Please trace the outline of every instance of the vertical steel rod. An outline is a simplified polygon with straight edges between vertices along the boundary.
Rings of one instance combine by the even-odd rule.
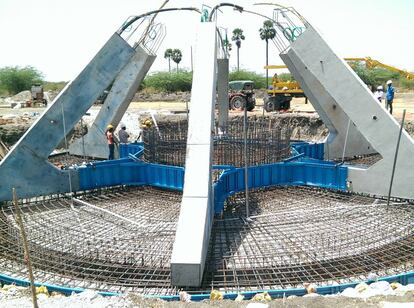
[[[344,161],[345,155],[347,143],[348,135],[351,121],[349,118],[348,122],[347,129],[345,137],[344,146],[342,156],[342,164]]]
[[[13,202],[16,209],[16,219],[19,226],[24,248],[24,261],[27,265],[28,270],[32,296],[33,304],[33,308],[38,308],[38,306],[36,294],[36,289],[34,283],[34,278],[31,263],[29,248],[25,231],[24,229],[22,217],[20,213],[20,209],[15,188],[14,187],[12,191],[13,193]]]
[[[84,138],[83,125],[83,115],[80,121],[81,126],[82,142],[82,149],[83,157],[84,161],[86,159],[85,146]]]
[[[396,165],[398,154],[399,150],[400,142],[401,137],[405,119],[406,109],[404,109],[403,112],[400,128],[399,133],[396,149],[394,158],[392,171],[389,189],[387,201],[387,207],[389,206],[392,188],[394,176]]]
[[[247,129],[248,131],[247,122],[247,99],[244,106],[244,119],[243,123],[244,141],[244,156],[245,168],[244,172],[245,178],[245,201],[246,213],[246,217],[249,217],[249,198],[248,177],[248,162],[247,141]]]

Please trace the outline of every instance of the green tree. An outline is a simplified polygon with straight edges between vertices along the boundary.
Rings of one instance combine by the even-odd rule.
[[[177,64],[177,74],[178,72],[178,64],[181,62],[182,58],[182,53],[180,49],[174,49],[172,52],[172,57],[173,61]]]
[[[17,66],[13,67],[5,67],[0,69],[0,89],[2,89],[13,95],[25,90],[29,90],[33,84],[43,84],[43,74],[39,71],[33,67],[28,66],[21,68]]]
[[[273,22],[269,20],[265,20],[263,24],[263,27],[259,29],[260,38],[266,42],[266,66],[268,66],[268,41],[273,39],[276,35],[276,31],[274,27],[273,26]],[[266,67],[266,89],[268,89],[268,70]]]
[[[232,41],[235,41],[237,48],[237,69],[239,72],[239,50],[241,47],[241,41],[246,39],[243,33],[243,30],[239,28],[236,28],[233,30]]]
[[[169,72],[171,72],[171,66],[170,62],[173,54],[173,50],[170,48],[169,48],[165,50],[164,57],[166,59],[168,59],[169,68]]]

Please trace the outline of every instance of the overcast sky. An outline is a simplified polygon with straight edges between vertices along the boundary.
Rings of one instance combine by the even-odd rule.
[[[128,16],[141,14],[159,7],[164,0],[70,0],[0,0],[0,67],[32,65],[45,74],[46,81],[66,81],[74,79],[112,34],[118,29]],[[338,55],[344,57],[362,57],[369,56],[384,63],[414,72],[414,0],[306,0],[276,1],[272,2],[295,7],[322,35]],[[151,71],[168,70],[168,62],[162,57],[166,48],[180,48],[184,54],[180,67],[189,68],[191,61],[190,53],[195,41],[195,34],[199,16],[193,12],[163,13],[157,20],[166,24],[167,34],[158,51],[158,56]],[[233,11],[229,8],[224,8],[218,17],[218,25],[225,28],[230,32],[238,26],[244,30],[246,38],[240,51],[240,67],[262,73],[265,62],[265,43],[259,39],[258,30],[263,25],[263,19]],[[192,6],[200,8],[203,3],[212,6],[221,1],[201,1],[171,0],[166,7]],[[271,45],[269,63],[274,64],[282,64],[275,46]],[[232,1],[242,6],[247,6],[256,2],[271,2],[273,1]],[[231,53],[230,64],[233,69],[236,65],[236,48]],[[257,9],[271,16],[271,8],[266,11],[263,7]]]

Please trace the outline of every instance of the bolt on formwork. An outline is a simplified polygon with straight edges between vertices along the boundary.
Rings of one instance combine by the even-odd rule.
[[[202,287],[188,292],[208,292],[212,287],[227,291],[240,291],[297,287],[309,282],[325,285],[365,280],[371,272],[380,276],[396,274],[414,269],[414,209],[411,203],[395,199],[387,209],[386,200],[317,188],[301,187],[276,187],[252,191],[250,195],[250,220],[245,219],[243,195],[236,195],[227,200],[223,214],[216,217],[213,227]],[[115,187],[77,196],[83,203],[72,203],[70,199],[56,196],[21,204],[36,281],[64,286],[89,288],[104,291],[135,291],[147,294],[170,295],[179,293],[170,283],[170,262],[181,198],[180,192],[144,187],[129,188]],[[26,279],[27,270],[23,260],[23,251],[17,225],[14,219],[14,209],[11,204],[2,207],[0,214],[0,272],[18,278]]]

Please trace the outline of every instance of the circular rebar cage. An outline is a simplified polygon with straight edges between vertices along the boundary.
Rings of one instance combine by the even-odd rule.
[[[274,121],[270,118],[252,118],[248,118],[247,133],[247,159],[248,165],[255,165],[273,163],[280,161],[290,156],[290,142],[291,130],[289,125],[283,125],[278,121]],[[184,166],[185,162],[187,135],[187,120],[181,120],[172,122],[160,122],[157,127],[153,126],[149,129],[145,129],[143,135],[143,141],[145,146],[144,155],[144,160],[148,162],[162,164],[180,166]],[[218,165],[232,165],[236,167],[244,166],[245,162],[244,153],[243,117],[235,117],[229,122],[226,133],[215,133],[213,136],[213,164]]]
[[[301,187],[276,187],[256,190],[250,194],[250,219],[246,220],[243,193],[227,199],[223,214],[214,218],[202,286],[186,290],[194,293],[209,292],[212,287],[229,292],[233,292],[300,287],[307,283],[315,283],[319,285],[333,285],[364,280],[372,273],[382,277],[414,270],[414,207],[411,203],[395,200],[387,207],[386,200],[317,188]],[[80,287],[112,292],[135,291],[147,294],[174,295],[180,290],[170,285],[170,263],[182,193],[146,187],[118,187],[78,196],[84,203],[73,203],[67,198],[54,198],[21,204],[30,249],[30,253],[36,281],[70,287]],[[15,206],[6,203],[0,210],[0,273],[27,280],[27,270],[24,261],[22,244],[15,218]]]

